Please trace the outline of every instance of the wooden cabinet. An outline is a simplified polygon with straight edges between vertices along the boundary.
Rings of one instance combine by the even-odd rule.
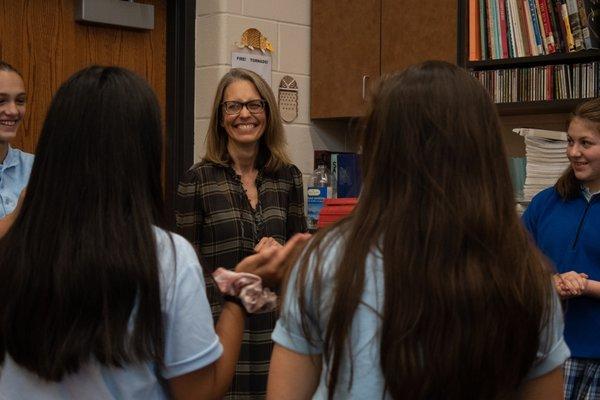
[[[429,59],[439,59],[456,63],[457,48],[456,23],[457,13],[456,0],[422,0],[418,2],[407,0],[312,0],[311,60],[311,119],[325,118],[358,117],[366,112],[369,87],[379,79],[380,75],[402,69],[409,65]]]

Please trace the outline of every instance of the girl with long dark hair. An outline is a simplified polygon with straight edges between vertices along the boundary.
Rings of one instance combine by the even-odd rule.
[[[561,365],[570,353],[563,340],[561,308],[553,290],[550,272],[517,217],[499,122],[494,106],[484,88],[461,68],[444,62],[426,62],[389,77],[380,85],[363,130],[361,164],[364,185],[354,214],[316,235],[290,275],[281,316],[273,335],[275,343],[268,385],[268,399],[316,399],[560,399],[562,394]]]
[[[199,262],[192,246],[183,238],[164,230],[161,177],[162,134],[159,109],[155,95],[145,81],[133,73],[121,68],[96,66],[79,71],[63,84],[53,98],[42,131],[28,189],[20,211],[8,233],[0,241],[0,355],[3,367],[0,377],[0,397],[38,399],[106,399],[220,398],[229,385],[242,341],[244,313],[236,301],[226,301],[217,326],[213,325]],[[275,271],[290,247],[244,259],[235,269],[270,274]]]

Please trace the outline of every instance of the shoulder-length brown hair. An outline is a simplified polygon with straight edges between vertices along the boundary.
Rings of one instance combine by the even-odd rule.
[[[571,166],[569,166],[555,184],[555,188],[558,194],[565,200],[577,198],[581,192],[581,181],[577,179]],[[578,105],[569,118],[568,123],[569,124],[576,118],[580,118],[596,124],[597,131],[600,135],[600,98],[595,98]]]
[[[535,361],[541,327],[546,325],[552,302],[551,276],[539,253],[530,242],[517,215],[498,117],[488,94],[480,84],[459,67],[443,62],[433,61],[414,66],[385,80],[375,95],[363,132],[361,165],[364,185],[354,214],[327,230],[318,233],[301,259],[296,291],[306,335],[312,339],[308,329],[314,316],[307,314],[310,304],[322,304],[326,295],[332,302],[324,338],[323,360],[327,364],[329,399],[333,398],[341,366],[348,350],[352,323],[364,289],[366,258],[375,248],[379,248],[383,257],[384,293],[379,341],[380,365],[388,394],[393,398],[420,399],[511,399]],[[321,262],[333,240],[343,243],[335,265],[325,265]],[[319,277],[333,269],[333,289],[324,294]]]
[[[225,90],[233,81],[244,80],[253,84],[262,98],[266,103],[266,123],[265,130],[259,142],[259,155],[257,159],[258,167],[262,167],[269,172],[276,171],[282,167],[291,163],[285,149],[286,143],[280,115],[275,97],[269,85],[257,74],[249,70],[238,68],[233,68],[222,78],[217,87],[206,140],[206,152],[204,159],[218,164],[225,165],[231,161],[227,148],[228,136],[221,124],[223,116],[222,105]]]

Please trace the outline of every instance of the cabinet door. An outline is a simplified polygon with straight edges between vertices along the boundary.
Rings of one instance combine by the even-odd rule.
[[[379,77],[380,67],[380,25],[381,5],[380,0],[312,0],[311,51],[311,118],[327,118],[360,116],[366,112],[366,93],[369,83]]]
[[[399,70],[416,63],[431,59],[447,61],[456,64],[457,60],[457,16],[458,0],[382,0],[381,51],[381,74],[389,73]]]

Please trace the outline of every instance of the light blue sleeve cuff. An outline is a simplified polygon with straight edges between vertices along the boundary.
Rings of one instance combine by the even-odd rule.
[[[219,359],[223,352],[223,348],[218,338],[205,350],[185,360],[170,364],[165,365],[161,374],[165,379],[168,379],[186,374],[203,368],[213,363]]]
[[[297,334],[290,332],[279,319],[272,334],[272,340],[279,345],[293,351],[301,354],[310,355],[322,354],[322,346],[318,343],[311,344],[306,338]]]

